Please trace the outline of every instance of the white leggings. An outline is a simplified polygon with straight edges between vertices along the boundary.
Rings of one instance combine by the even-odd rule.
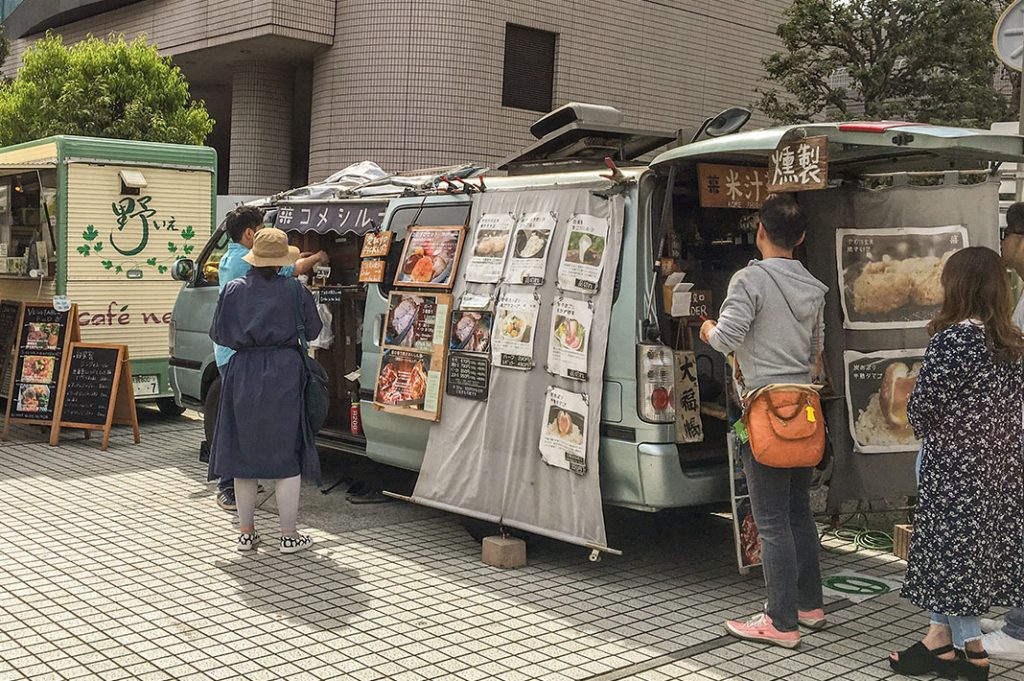
[[[301,483],[301,475],[293,477],[274,480],[280,521],[280,527],[282,535],[295,535]],[[258,485],[258,479],[242,479],[236,478],[234,486],[240,527],[253,527]]]

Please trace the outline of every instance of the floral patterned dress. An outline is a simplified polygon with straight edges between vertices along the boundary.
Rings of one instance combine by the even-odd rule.
[[[911,425],[923,444],[919,486],[919,498],[903,596],[925,610],[956,616],[982,616],[993,606],[1024,606],[1024,454],[1022,450],[1022,410],[1024,406],[1024,366],[1020,361],[997,363],[988,347],[983,326],[964,321],[933,336],[908,407]]]

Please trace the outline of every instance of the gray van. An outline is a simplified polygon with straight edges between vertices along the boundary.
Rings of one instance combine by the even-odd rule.
[[[684,262],[700,288],[709,292],[711,317],[726,293],[729,277],[757,255],[749,225],[756,212],[701,208],[698,201],[697,164],[710,163],[767,167],[769,156],[785,138],[827,135],[830,179],[857,179],[876,172],[984,170],[1024,157],[1021,137],[965,129],[889,123],[828,123],[734,132],[746,119],[736,109],[703,124],[695,137],[705,133],[716,137],[673,147],[647,164],[636,160],[677,141],[676,134],[624,129],[618,112],[607,107],[568,105],[545,116],[530,129],[539,141],[500,165],[507,175],[483,180],[487,191],[515,192],[555,186],[621,192],[625,199],[624,235],[610,325],[599,451],[602,495],[607,504],[648,511],[717,504],[730,498],[726,439],[732,423],[727,408],[728,374],[722,357],[694,338],[694,329],[668,316],[663,305],[664,261]],[[430,424],[374,410],[372,403],[389,283],[360,285],[341,271],[331,273],[351,288],[350,311],[334,315],[336,337],[347,341],[318,356],[331,375],[338,406],[322,435],[322,446],[360,453],[377,462],[417,471],[421,463]],[[194,264],[181,262],[178,275],[186,280],[173,314],[172,382],[181,405],[213,408],[217,380],[206,338],[216,295],[206,274],[225,238],[219,230]],[[395,234],[384,282],[392,281],[408,226],[466,225],[473,198],[462,183],[430,178],[389,198],[381,227]],[[677,444],[674,407],[671,400],[673,347],[684,343],[696,352],[702,403],[703,443]],[[307,251],[317,246],[332,249],[332,270],[358,269],[358,258],[341,250],[346,234],[297,232]],[[361,433],[347,417],[353,403],[360,407]],[[354,190],[336,200],[374,201]],[[606,156],[618,166],[614,182],[609,180]],[[465,167],[463,177],[479,177],[483,172]]]

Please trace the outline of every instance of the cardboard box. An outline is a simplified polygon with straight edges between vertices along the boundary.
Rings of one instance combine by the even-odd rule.
[[[911,538],[913,530],[913,525],[898,524],[894,526],[893,537],[893,554],[905,561],[908,560]]]

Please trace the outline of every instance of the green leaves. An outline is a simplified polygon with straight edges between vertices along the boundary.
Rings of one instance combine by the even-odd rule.
[[[148,265],[152,266],[156,266],[157,264],[157,258],[153,257],[151,258],[150,258],[146,261]]]
[[[101,264],[104,268],[105,269],[109,271],[113,267],[113,263],[109,260],[103,260],[105,261],[101,261]]]
[[[92,251],[88,245],[84,245],[79,247],[75,250],[84,257],[88,257]]]
[[[911,119],[922,122],[983,127],[1010,114],[1007,98],[996,89],[997,61],[989,43],[997,14],[991,4],[972,0],[944,0],[938,3],[928,0],[794,0],[777,32],[784,49],[763,60],[768,80],[778,87],[759,90],[759,107],[777,122],[795,123],[826,118]]]
[[[172,242],[168,242],[167,249],[170,253],[176,253],[178,249],[177,248],[176,244]]]
[[[103,249],[103,245],[101,242],[97,242],[92,245],[93,252],[98,253],[102,251]]]
[[[168,267],[164,265],[160,265],[157,269],[160,274],[164,274],[168,271]]]
[[[98,232],[92,224],[89,224],[83,232],[82,234],[84,241],[92,241],[96,239],[98,235]]]
[[[180,70],[141,37],[127,42],[122,35],[103,40],[92,37],[68,47],[59,35],[49,33],[25,52],[22,67],[14,80],[0,85],[0,145],[19,143],[55,134],[69,134],[201,145],[212,130],[213,122],[202,103],[191,99],[188,84]],[[5,52],[5,46],[0,42],[0,58]]]
[[[195,232],[192,226],[188,224],[183,231],[182,229],[181,235],[182,239],[186,240],[190,240],[195,237]]]

